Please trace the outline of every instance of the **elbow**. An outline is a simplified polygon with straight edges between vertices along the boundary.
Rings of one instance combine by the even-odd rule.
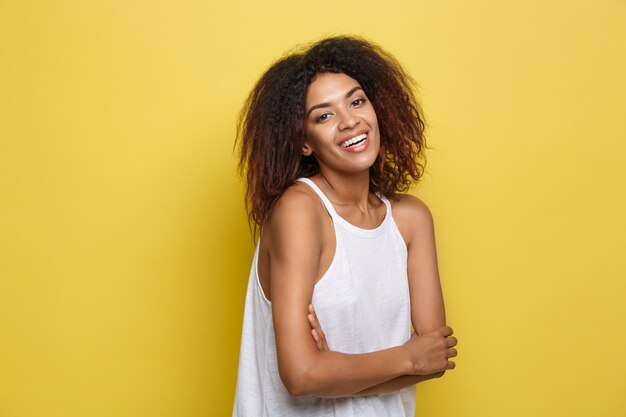
[[[285,386],[289,394],[294,397],[298,398],[303,396],[306,395],[306,391],[304,387],[300,384],[296,383],[287,383],[289,384],[285,384]]]
[[[282,382],[289,394],[294,397],[302,397],[302,396],[314,394],[316,390],[314,389],[315,383],[314,384],[315,379],[309,367],[304,366],[301,366],[283,370],[279,366],[279,373]]]

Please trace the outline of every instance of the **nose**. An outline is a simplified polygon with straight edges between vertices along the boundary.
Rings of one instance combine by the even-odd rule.
[[[352,129],[359,121],[355,114],[354,114],[348,109],[342,109],[338,111],[337,116],[340,118],[338,126],[339,130]]]

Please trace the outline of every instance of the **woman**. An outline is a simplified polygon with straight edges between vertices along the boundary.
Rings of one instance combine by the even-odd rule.
[[[239,124],[240,166],[247,179],[247,206],[251,222],[261,230],[250,274],[245,308],[234,416],[413,416],[415,404],[414,383],[437,377],[453,367],[457,341],[446,323],[436,257],[432,217],[424,202],[403,192],[423,174],[424,127],[422,113],[412,93],[413,82],[393,57],[371,43],[357,37],[332,37],[284,57],[268,69],[255,86],[242,111]]]

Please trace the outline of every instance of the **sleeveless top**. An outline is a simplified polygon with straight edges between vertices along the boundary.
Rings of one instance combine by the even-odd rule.
[[[380,194],[376,193],[386,206],[386,214],[382,223],[374,229],[363,229],[353,225],[337,214],[329,200],[313,181],[307,178],[298,178],[317,193],[331,217],[336,238],[335,255],[328,269],[314,287],[312,301],[330,350],[345,353],[367,353],[404,344],[411,336],[410,302],[407,271],[407,247],[392,216],[390,201]],[[264,295],[258,276],[259,242],[254,255],[247,289],[233,417],[413,417],[415,408],[415,385],[397,391],[384,394],[359,397],[325,398],[310,396],[293,397],[288,392],[279,377],[271,303]]]

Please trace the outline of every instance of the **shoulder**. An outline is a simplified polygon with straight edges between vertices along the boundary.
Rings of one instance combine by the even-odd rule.
[[[268,218],[266,227],[273,236],[288,234],[288,235],[309,234],[320,229],[322,217],[324,209],[323,204],[319,198],[309,186],[301,182],[296,182],[285,190],[274,206]]]
[[[314,220],[320,212],[320,208],[324,209],[321,201],[314,191],[307,185],[301,182],[296,182],[284,191],[276,203],[270,214],[270,219],[277,220],[295,218]]]
[[[417,197],[410,194],[396,194],[389,198],[392,206],[393,216],[396,223],[407,244],[416,236],[423,234],[426,231],[432,230],[433,226],[433,217],[431,211],[425,202]]]
[[[409,219],[413,222],[424,223],[432,223],[432,219],[433,219],[431,211],[425,202],[417,197],[410,194],[396,194],[389,199],[391,203],[394,214],[394,217],[400,217],[404,219]]]

